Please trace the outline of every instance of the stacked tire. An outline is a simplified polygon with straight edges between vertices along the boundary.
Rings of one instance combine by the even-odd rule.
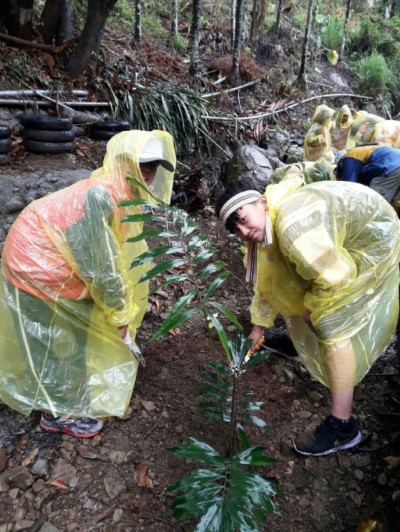
[[[11,161],[10,160],[11,138],[10,139],[11,132],[10,128],[6,125],[0,124],[0,166],[7,164]]]
[[[130,130],[130,123],[127,121],[104,121],[91,124],[89,132],[89,136],[91,139],[108,141],[115,135],[122,131]]]
[[[24,128],[22,132],[23,141],[23,145],[28,152],[40,154],[54,154],[70,152],[74,149],[75,131],[72,127],[72,118],[26,115],[21,118],[21,124]]]

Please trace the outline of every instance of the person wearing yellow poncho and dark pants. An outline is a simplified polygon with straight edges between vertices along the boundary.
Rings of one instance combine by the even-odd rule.
[[[42,412],[40,426],[48,432],[63,432],[79,437],[91,437],[98,433],[103,425],[101,418],[108,416],[123,416],[129,403],[139,365],[127,345],[128,339],[134,346],[136,331],[140,326],[147,305],[148,283],[137,283],[145,267],[130,268],[133,259],[148,248],[143,240],[133,243],[126,241],[142,232],[142,223],[120,223],[123,216],[141,212],[137,206],[120,207],[119,202],[139,197],[154,201],[148,191],[165,202],[170,201],[176,158],[171,134],[161,131],[128,131],[117,134],[108,142],[103,167],[93,172],[88,178],[33,202],[25,208],[11,227],[4,246],[0,277],[0,399],[10,407],[28,416],[34,409]],[[127,181],[128,176],[142,183],[142,188]]]
[[[227,228],[248,244],[246,278],[254,284],[254,296],[250,309],[253,326],[250,336],[254,345],[258,345],[265,328],[272,327],[278,312],[285,320],[289,335],[303,364],[312,376],[331,391],[331,412],[315,430],[308,430],[294,441],[294,447],[301,454],[319,456],[355,446],[361,441],[361,434],[352,412],[353,391],[356,384],[360,382],[376,359],[381,355],[389,344],[395,331],[398,317],[399,264],[400,258],[400,223],[394,210],[380,195],[370,188],[354,183],[324,181],[303,186],[304,181],[300,176],[267,186],[264,196],[242,182],[233,183],[217,198],[216,212]]]

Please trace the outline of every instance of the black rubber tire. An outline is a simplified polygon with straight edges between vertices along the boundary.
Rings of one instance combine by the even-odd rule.
[[[0,139],[6,139],[10,137],[11,131],[9,127],[5,125],[1,124],[0,125]]]
[[[3,166],[10,163],[11,157],[9,153],[5,154],[0,154],[0,166]]]
[[[75,138],[75,133],[74,129],[57,131],[57,130],[28,129],[27,129],[22,130],[22,136],[26,139],[32,140],[52,142],[72,142]]]
[[[59,153],[69,152],[73,150],[74,144],[73,142],[48,142],[25,139],[23,141],[23,145],[28,152],[41,154],[42,153],[48,153],[52,154]]]
[[[60,117],[43,116],[33,115],[24,115],[20,120],[21,125],[28,129],[53,130],[59,131],[64,130],[70,130],[72,127],[72,118]]]
[[[11,145],[11,139],[9,138],[3,138],[5,139],[0,139],[0,154],[5,154],[9,152]]]
[[[92,130],[89,133],[89,137],[92,139],[99,140],[103,140],[107,141],[120,132],[116,131]]]
[[[127,121],[102,121],[104,122],[99,122],[91,124],[90,129],[92,131],[103,131],[114,132],[114,134],[117,132],[129,130],[131,129],[130,123]]]

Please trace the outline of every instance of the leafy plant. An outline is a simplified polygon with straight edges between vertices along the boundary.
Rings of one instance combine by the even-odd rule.
[[[182,153],[188,153],[192,151],[203,143],[207,143],[207,136],[208,126],[206,120],[208,101],[188,88],[157,84],[147,87],[136,83],[133,90],[122,90],[116,95],[109,84],[112,101],[114,116],[130,122],[134,128],[146,130],[158,129],[170,132],[173,136]]]
[[[328,16],[326,25],[321,28],[322,44],[330,50],[339,50],[341,46],[342,41],[343,27],[343,19],[333,16]]]
[[[382,55],[377,52],[373,52],[369,57],[362,58],[355,66],[355,70],[360,77],[358,84],[359,90],[363,91],[367,94],[375,96],[382,95],[389,89],[395,85],[396,81],[396,77],[388,65],[383,55]]]
[[[124,222],[156,221],[163,228],[147,231],[129,240],[134,243],[144,238],[158,237],[163,239],[163,245],[154,247],[133,260],[132,268],[156,259],[160,261],[142,276],[140,281],[146,281],[163,274],[163,280],[157,289],[179,282],[191,286],[173,305],[158,331],[151,338],[157,339],[199,313],[204,318],[204,322],[212,324],[227,358],[226,364],[217,360],[217,352],[213,330],[207,327],[210,350],[213,358],[209,363],[210,371],[204,377],[205,385],[201,392],[200,410],[207,418],[219,421],[222,447],[220,451],[195,438],[188,438],[187,444],[169,449],[177,456],[199,462],[205,465],[173,484],[169,489],[175,496],[172,507],[174,515],[177,519],[201,517],[195,531],[206,531],[230,532],[236,530],[258,531],[257,523],[266,523],[265,512],[277,512],[272,498],[277,494],[277,488],[273,484],[252,471],[249,467],[273,465],[275,459],[265,454],[266,448],[262,446],[252,446],[244,425],[249,423],[266,430],[267,424],[257,415],[263,403],[251,400],[252,393],[240,389],[242,374],[265,360],[269,354],[264,350],[250,356],[251,341],[243,335],[242,327],[232,311],[217,301],[215,295],[230,274],[221,260],[212,261],[215,252],[206,235],[196,233],[197,224],[185,211],[163,204],[155,205],[147,201],[138,199],[120,203],[122,205],[133,205],[145,208],[145,213],[126,216]],[[229,338],[223,326],[223,320],[233,323],[240,332],[234,339]],[[135,179],[135,186],[142,186]]]
[[[180,34],[179,33],[173,37],[173,46],[176,52],[179,53],[184,53],[188,50],[189,44],[187,39]]]

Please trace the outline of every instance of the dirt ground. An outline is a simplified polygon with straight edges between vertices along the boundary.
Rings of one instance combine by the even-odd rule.
[[[184,443],[189,436],[202,440],[220,449],[219,425],[201,417],[197,407],[202,380],[210,354],[204,324],[197,319],[159,341],[150,343],[148,339],[161,323],[162,316],[172,303],[172,291],[154,295],[139,335],[139,342],[147,361],[146,367],[140,369],[130,406],[124,419],[107,419],[102,433],[93,439],[84,441],[65,435],[43,433],[38,427],[39,412],[27,418],[0,404],[0,532],[23,530],[38,531],[112,530],[125,531],[188,531],[194,529],[194,522],[176,522],[171,515],[172,498],[166,490],[169,485],[195,468],[196,464],[176,458],[167,449]],[[310,378],[297,361],[273,354],[262,366],[244,376],[244,388],[253,390],[255,399],[264,401],[262,416],[271,426],[267,432],[249,428],[253,444],[265,445],[277,464],[259,471],[265,478],[275,481],[282,493],[275,499],[280,515],[270,515],[265,529],[291,532],[326,531],[335,532],[375,530],[389,532],[400,530],[400,425],[400,365],[397,346],[394,342],[357,389],[354,413],[358,418],[365,439],[358,449],[319,458],[307,458],[296,455],[292,448],[292,440],[312,423],[319,422],[328,412],[328,396],[325,389]],[[208,208],[192,213],[218,249],[218,257],[228,263],[232,274],[220,292],[220,301],[232,309],[248,329],[249,323],[248,307],[251,295],[244,281],[239,245],[227,235]],[[100,144],[91,151],[90,160],[84,155],[57,157],[28,156],[24,163],[24,171],[65,170],[69,164],[71,168],[92,168],[101,161],[104,146]],[[0,176],[18,175],[19,167],[2,167]]]

